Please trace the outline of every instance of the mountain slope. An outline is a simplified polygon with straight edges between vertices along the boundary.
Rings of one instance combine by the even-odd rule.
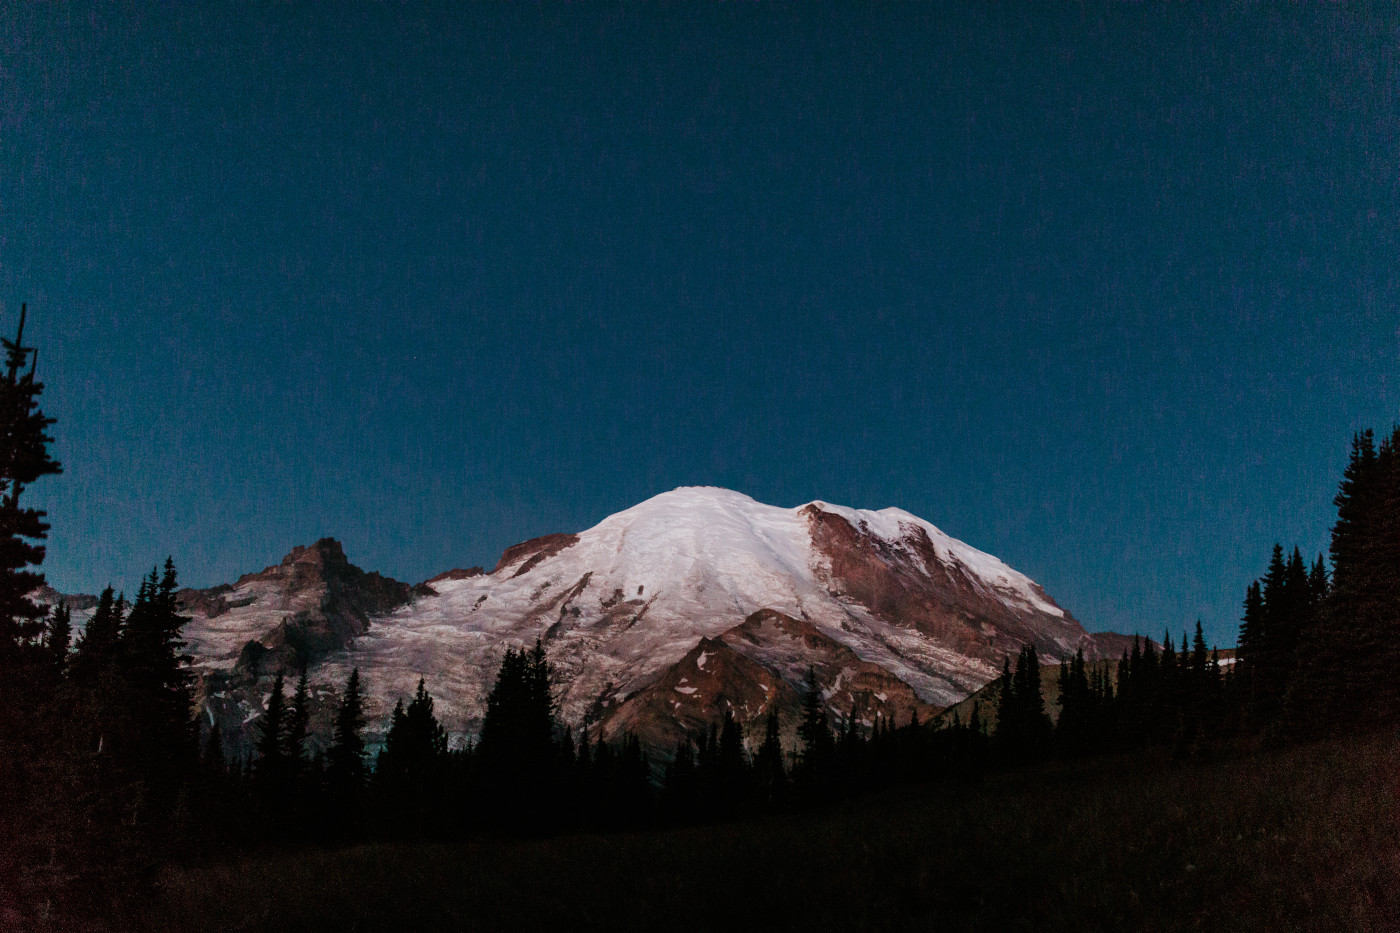
[[[446,728],[459,736],[475,732],[503,651],[542,639],[560,674],[561,717],[572,726],[596,721],[608,735],[625,728],[647,734],[658,745],[721,710],[699,710],[673,687],[665,702],[655,701],[662,684],[707,640],[732,660],[744,690],[729,689],[722,698],[746,718],[761,709],[758,684],[783,684],[784,708],[805,688],[809,668],[836,713],[861,716],[924,714],[962,699],[997,675],[1004,655],[1031,641],[1046,658],[1066,656],[1079,647],[1096,656],[1096,641],[1032,580],[901,509],[866,511],[815,502],[790,510],[761,504],[735,491],[690,486],[654,497],[577,534],[553,534],[508,548],[492,571],[450,571],[414,588],[352,567],[334,542],[323,541],[229,587],[187,592],[185,604],[194,617],[186,633],[205,685],[206,715],[224,720],[227,735],[256,720],[271,669],[307,659],[314,691],[329,701],[352,667],[358,667],[368,686],[371,729],[382,725],[396,697],[410,693],[419,675],[426,677]]]

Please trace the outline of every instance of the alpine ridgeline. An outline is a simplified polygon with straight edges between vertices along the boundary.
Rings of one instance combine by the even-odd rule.
[[[492,571],[454,569],[415,587],[355,568],[332,538],[295,550],[279,564],[217,588],[181,592],[202,717],[219,724],[230,753],[248,750],[274,673],[308,667],[312,692],[312,735],[327,736],[337,690],[353,667],[362,672],[370,734],[383,733],[396,698],[410,695],[421,674],[437,700],[438,716],[457,742],[476,733],[505,650],[542,641],[556,670],[561,721],[609,740],[631,731],[657,756],[666,757],[684,733],[697,735],[730,708],[743,726],[777,708],[786,733],[795,730],[805,692],[818,688],[834,721],[924,718],[974,692],[999,674],[1004,657],[1030,642],[1044,659],[1067,657],[1082,648],[1090,659],[1119,649],[1118,638],[1091,635],[1030,579],[901,509],[855,510],[818,501],[790,509],[763,505],[737,491],[689,486],[656,496],[578,534],[549,534],[508,548]]]

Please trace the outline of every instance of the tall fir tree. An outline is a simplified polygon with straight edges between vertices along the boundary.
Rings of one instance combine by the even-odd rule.
[[[1065,754],[1073,756],[1086,754],[1094,749],[1096,708],[1095,698],[1091,690],[1082,649],[1079,649],[1072,660],[1061,662],[1059,677],[1059,695],[1058,700],[1061,710],[1055,729],[1056,746]]]
[[[376,779],[387,785],[393,793],[402,793],[408,788],[423,789],[438,779],[447,755],[447,734],[434,715],[434,700],[426,688],[426,681],[420,677],[414,696],[406,708],[400,698],[395,707],[385,745],[376,766]]]
[[[803,696],[802,718],[798,728],[798,735],[802,745],[801,758],[804,775],[809,784],[822,783],[828,776],[835,748],[824,699],[814,671],[809,668],[806,687]]]
[[[717,760],[719,789],[722,800],[721,807],[731,812],[744,803],[748,796],[748,784],[749,764],[743,743],[742,730],[731,709],[726,707],[720,728]]]
[[[770,806],[780,800],[785,790],[787,777],[784,765],[779,716],[775,706],[764,718],[764,737],[754,758],[754,768],[756,792],[761,805]]]
[[[279,806],[285,802],[284,797],[287,791],[290,771],[286,748],[287,713],[284,674],[279,670],[275,676],[264,714],[259,721],[257,742],[255,747],[254,776],[265,799]]]
[[[678,743],[673,759],[665,768],[662,786],[661,803],[663,818],[672,822],[689,822],[697,817],[697,776],[694,746],[689,736],[684,736]]]
[[[298,680],[288,711],[284,753],[294,776],[300,777],[309,762],[307,742],[310,719],[310,700],[307,668],[303,665],[300,670]]]
[[[1375,667],[1381,652],[1376,636],[1386,594],[1377,592],[1378,534],[1378,514],[1384,498],[1384,466],[1375,445],[1373,431],[1367,430],[1354,437],[1351,455],[1334,501],[1338,511],[1331,539],[1332,589],[1326,612],[1325,632],[1319,641],[1322,655],[1313,662],[1313,678],[1319,701],[1325,705],[1324,716],[1336,724],[1376,718]]]
[[[153,803],[162,810],[173,806],[179,783],[191,776],[198,756],[198,733],[193,721],[192,682],[180,632],[187,619],[178,612],[177,577],[173,562],[168,558],[161,574],[153,568],[141,588],[122,629],[119,651],[124,669],[129,708],[136,724],[132,753],[134,769],[152,790]]]
[[[36,380],[37,350],[22,343],[27,309],[22,305],[16,338],[0,340],[5,355],[4,374],[0,379],[0,690],[27,687],[21,676],[30,664],[41,661],[36,652],[43,629],[44,610],[27,596],[45,582],[37,567],[45,557],[44,541],[49,530],[44,511],[20,505],[23,491],[42,477],[61,473],[61,465],[50,456],[51,439],[47,430],[56,422],[39,409],[38,400],[44,386]],[[17,734],[24,718],[22,711],[33,703],[33,697],[0,695],[0,743]],[[0,759],[9,758],[0,746]]]
[[[1232,680],[1231,700],[1239,716],[1243,718],[1252,713],[1257,681],[1262,683],[1263,675],[1259,673],[1267,663],[1265,617],[1261,583],[1257,579],[1247,586],[1243,607]]]
[[[1004,658],[1003,671],[997,682],[997,706],[996,725],[998,746],[1005,747],[1012,742],[1018,715],[1016,705],[1016,693],[1009,653]],[[1012,724],[1011,731],[1005,731],[1007,722]]]
[[[36,791],[53,778],[46,770],[53,762],[58,674],[42,641],[45,611],[27,597],[45,580],[37,568],[45,557],[44,541],[49,530],[44,511],[23,506],[22,491],[42,477],[59,473],[60,466],[50,455],[48,430],[55,420],[44,415],[37,405],[43,386],[34,378],[38,352],[22,343],[27,308],[22,306],[16,339],[2,341],[6,360],[0,382],[0,812],[8,817],[0,819],[0,878],[20,879],[32,859],[43,859],[44,835],[38,824],[48,804]],[[0,912],[10,903],[26,898],[25,885],[13,881],[0,896]]]
[[[61,676],[66,673],[72,644],[72,632],[71,611],[67,605],[61,604],[54,609],[48,628],[45,641],[45,647],[55,671]]]
[[[331,745],[326,756],[326,785],[333,809],[340,811],[346,821],[353,824],[356,816],[365,780],[365,745],[362,734],[365,724],[362,687],[358,668],[354,668],[348,678],[336,713]]]
[[[532,650],[507,650],[487,701],[477,752],[486,792],[507,803],[495,816],[510,810],[518,810],[540,820],[546,819],[538,806],[526,810],[526,803],[558,799],[557,786],[567,778],[554,767],[557,759],[555,737],[560,728],[556,718],[557,704],[553,695],[554,672],[540,639]]]

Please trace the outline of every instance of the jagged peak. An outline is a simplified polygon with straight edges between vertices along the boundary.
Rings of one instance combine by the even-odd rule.
[[[310,545],[296,546],[281,561],[282,565],[287,565],[300,562],[317,561],[332,563],[348,563],[342,544],[336,538],[327,536],[319,539]]]

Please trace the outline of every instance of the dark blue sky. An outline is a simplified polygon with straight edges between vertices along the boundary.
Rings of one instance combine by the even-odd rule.
[[[1354,428],[1389,426],[1400,410],[1400,23],[1394,8],[1151,7],[632,5],[317,8],[299,4],[73,10],[10,4],[0,18],[0,301],[6,321],[28,300],[65,474],[33,490],[55,524],[47,573],[64,590],[126,585],[169,552],[193,585],[226,581],[322,534],[341,537],[353,561],[407,580],[493,559],[506,544],[549,531],[574,530],[677,484],[718,484],[785,507],[817,498],[862,507],[903,506],[1031,575],[1090,628],[1178,630],[1200,615],[1213,641],[1232,642],[1240,598],[1276,540],[1324,548],[1336,481]]]

